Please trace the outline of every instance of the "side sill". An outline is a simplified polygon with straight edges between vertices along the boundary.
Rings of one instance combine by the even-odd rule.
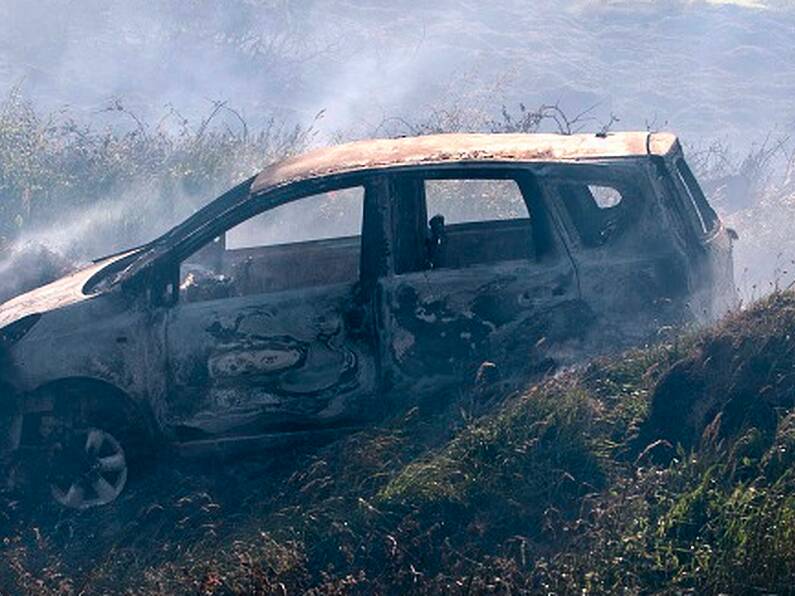
[[[325,442],[353,432],[362,428],[358,426],[349,426],[324,429],[318,429],[257,435],[198,440],[176,444],[175,449],[180,457],[189,458],[212,457],[225,458],[242,454],[270,450],[292,446],[304,443]]]

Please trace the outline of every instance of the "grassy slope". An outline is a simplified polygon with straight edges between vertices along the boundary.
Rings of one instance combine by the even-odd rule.
[[[171,469],[156,471],[147,491],[159,486],[161,495],[138,501],[122,523],[120,512],[83,515],[64,539],[62,524],[20,525],[0,563],[0,585],[7,589],[115,591],[124,586],[137,593],[272,593],[316,591],[322,593],[425,592],[500,593],[589,591],[596,593],[692,590],[707,592],[788,591],[795,579],[795,295],[783,292],[703,333],[591,364],[587,369],[564,374],[490,406],[488,392],[464,396],[446,406],[425,403],[378,427],[293,456],[280,468],[253,467],[235,479],[238,502],[221,497],[232,479],[198,481]],[[93,530],[112,518],[117,528],[109,534]],[[81,558],[69,555],[76,541],[82,545]],[[85,543],[104,544],[88,557]]]

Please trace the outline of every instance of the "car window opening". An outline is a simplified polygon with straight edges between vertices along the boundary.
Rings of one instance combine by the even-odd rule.
[[[690,202],[692,210],[694,211],[702,234],[706,234],[712,231],[715,227],[718,221],[718,216],[709,204],[695,177],[689,167],[683,159],[680,158],[676,160],[676,172]]]
[[[621,236],[631,225],[631,201],[626,197],[627,191],[608,185],[562,181],[557,184],[558,193],[583,245],[588,248],[604,246]]]
[[[342,283],[354,283],[359,279],[364,196],[364,187],[358,186],[310,196],[265,211],[245,221],[210,243],[182,263],[180,274],[180,296],[184,303],[293,290]]]
[[[601,209],[609,209],[617,206],[622,201],[622,196],[618,190],[612,187],[595,185],[588,185],[588,188],[595,203]]]
[[[425,209],[428,218],[425,242],[425,261],[423,269],[456,269],[474,265],[533,258],[535,254],[530,214],[522,190],[515,179],[473,179],[433,179],[424,181]]]

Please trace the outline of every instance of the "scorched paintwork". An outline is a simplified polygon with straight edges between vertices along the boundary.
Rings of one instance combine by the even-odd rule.
[[[369,141],[318,150],[272,166],[226,193],[182,224],[147,245],[96,262],[84,270],[0,306],[3,378],[5,429],[15,428],[12,449],[46,445],[42,429],[65,416],[68,428],[97,428],[125,438],[145,436],[148,444],[172,444],[189,453],[265,444],[371,421],[396,405],[471,383],[484,362],[502,381],[545,373],[591,355],[653,338],[667,326],[713,319],[735,305],[730,235],[710,208],[684,162],[679,142],[670,134],[624,133],[605,135],[438,135],[419,138]],[[227,247],[227,231],[290,202],[311,203],[350,187],[362,189],[361,235],[241,248]],[[462,199],[484,202],[482,217],[458,223],[429,212],[428,190],[434,181],[453,181],[446,200],[460,200],[464,182],[480,181],[493,190]],[[494,181],[510,182],[524,214],[495,209],[506,187]]]

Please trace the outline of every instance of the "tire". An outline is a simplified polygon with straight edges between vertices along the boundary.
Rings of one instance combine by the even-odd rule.
[[[83,510],[110,504],[118,498],[127,487],[131,468],[137,472],[149,458],[152,443],[147,439],[140,420],[126,402],[116,394],[99,391],[95,387],[75,386],[47,394],[53,410],[41,416],[36,439],[39,465],[28,469],[29,485],[41,496],[47,495],[59,505],[73,510]]]
[[[125,488],[128,476],[128,467],[126,455],[120,441],[108,431],[95,427],[87,427],[68,430],[63,433],[59,441],[50,447],[48,482],[51,496],[59,504],[70,509],[83,510],[108,504],[116,500]]]

